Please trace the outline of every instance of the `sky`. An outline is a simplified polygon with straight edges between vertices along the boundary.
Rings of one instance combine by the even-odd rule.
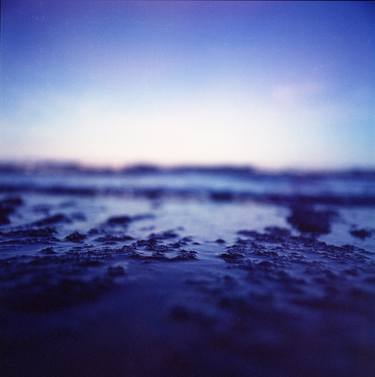
[[[168,165],[191,164],[246,164],[269,168],[332,168],[375,167],[374,149],[375,141],[375,3],[357,2],[140,2],[97,0],[54,1],[18,0],[1,0],[1,73],[0,160],[69,160],[100,165],[121,165],[142,162]]]

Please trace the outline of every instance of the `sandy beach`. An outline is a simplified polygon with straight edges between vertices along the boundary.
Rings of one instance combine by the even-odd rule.
[[[0,260],[1,376],[8,376],[279,376],[372,376],[374,372],[373,353],[375,343],[375,248],[374,214],[375,200],[375,176],[373,172],[275,173],[232,168],[131,169],[120,172],[89,171],[72,168],[36,168],[31,172],[25,168],[3,167],[0,176]]]

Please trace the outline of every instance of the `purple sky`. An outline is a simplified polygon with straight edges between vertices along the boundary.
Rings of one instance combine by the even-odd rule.
[[[141,161],[166,164],[194,163],[201,164],[229,163],[250,164],[271,168],[286,167],[328,168],[335,167],[374,166],[375,120],[375,4],[355,2],[177,2],[75,1],[35,1],[3,0],[1,24],[1,104],[0,159],[70,159],[99,164],[121,164]]]

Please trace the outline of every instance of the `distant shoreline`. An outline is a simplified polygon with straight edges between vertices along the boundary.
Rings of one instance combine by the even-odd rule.
[[[42,173],[81,174],[105,175],[110,174],[120,175],[125,174],[143,175],[146,174],[181,174],[190,173],[215,174],[249,178],[254,177],[259,178],[263,177],[308,178],[316,178],[321,179],[327,177],[331,178],[350,179],[357,177],[364,178],[375,179],[375,168],[357,167],[352,168],[324,169],[297,168],[291,169],[275,169],[257,168],[250,165],[221,164],[215,165],[205,165],[185,164],[170,166],[144,163],[130,164],[119,167],[107,166],[103,166],[92,164],[84,164],[76,162],[36,161],[28,162],[0,161],[0,173],[28,173],[35,172]]]

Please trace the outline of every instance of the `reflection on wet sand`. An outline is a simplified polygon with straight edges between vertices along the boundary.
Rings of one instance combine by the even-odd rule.
[[[375,177],[370,171],[365,174],[341,173],[306,175],[256,173],[224,169],[213,171],[187,169],[174,171],[98,172],[66,171],[53,175],[50,171],[38,170],[31,176],[21,169],[3,172],[0,177],[0,299],[2,376],[70,375],[93,376],[131,375],[136,376],[372,376],[375,370],[372,357],[374,347],[375,291],[375,233],[374,229]]]

